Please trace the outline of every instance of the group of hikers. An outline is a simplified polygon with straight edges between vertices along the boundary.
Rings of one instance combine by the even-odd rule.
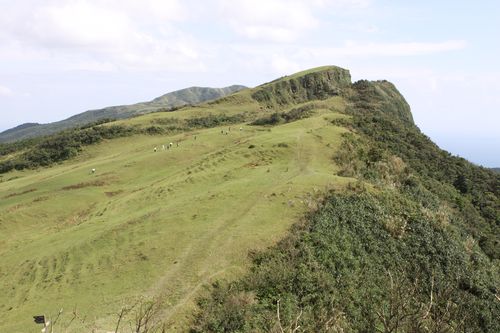
[[[161,148],[163,151],[171,149],[174,145],[174,143],[172,142],[167,143],[169,144],[162,144]],[[224,135],[228,135],[231,130],[231,126],[230,128],[229,126],[227,131],[223,130],[221,130],[221,134]],[[96,173],[96,169],[94,168],[92,168],[90,172],[91,174],[95,174]],[[154,153],[158,151],[158,147],[156,145],[153,149]],[[179,147],[179,141],[176,141],[175,143],[176,147]],[[197,136],[195,135],[193,136],[194,140],[197,140]],[[240,126],[239,131],[241,131],[244,129],[241,127]]]
[[[173,147],[174,144],[171,142],[165,145],[164,143],[162,146],[162,150],[168,150]],[[230,128],[229,126],[227,131],[223,130],[221,130],[221,134],[224,135],[228,135],[231,130],[231,126]],[[153,150],[155,152],[159,151],[156,145]],[[176,147],[179,147],[179,143],[178,140],[176,143]],[[194,140],[198,139],[197,138],[197,137],[198,136],[194,135]],[[244,129],[241,127],[240,126],[239,131],[241,131]]]
[[[171,142],[166,145],[164,143],[162,146],[162,150],[168,150],[172,147],[173,147],[174,144]],[[155,146],[153,150],[155,151],[153,152],[157,152],[157,147]],[[176,143],[176,147],[179,147],[179,143],[177,141]],[[196,141],[196,137],[195,135],[195,139]]]

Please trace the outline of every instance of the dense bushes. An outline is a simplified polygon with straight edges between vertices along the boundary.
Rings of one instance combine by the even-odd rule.
[[[331,196],[317,213],[310,217],[310,221],[296,227],[289,236],[272,249],[254,256],[251,272],[242,280],[228,284],[216,283],[211,297],[200,300],[201,309],[192,332],[281,332],[281,328],[300,326],[303,332],[456,332],[497,332],[500,328],[497,318],[500,307],[494,296],[498,285],[498,273],[475,246],[468,254],[460,236],[452,230],[440,228],[436,217],[425,213],[411,197],[388,191],[375,196],[367,193],[355,194],[338,194]],[[393,234],[393,227],[387,221],[402,221],[397,236]],[[280,303],[280,321],[277,315],[278,299]]]
[[[340,94],[343,88],[350,86],[351,80],[349,71],[338,67],[329,67],[321,70],[313,71],[297,77],[293,76],[274,81],[257,87],[252,94],[252,98],[268,108],[280,108],[284,106],[302,103],[314,100],[322,100]]]
[[[294,108],[287,112],[275,112],[268,116],[263,117],[256,120],[251,123],[251,125],[256,125],[260,126],[267,125],[277,125],[282,123],[286,123],[302,119],[308,117],[312,114],[313,110],[316,107],[312,104],[308,104],[300,107]]]
[[[209,128],[214,127],[231,124],[239,123],[245,121],[245,116],[242,114],[231,115],[221,114],[217,115],[209,114],[210,115],[200,117],[190,118],[186,120],[187,126],[194,128]]]
[[[15,169],[19,170],[46,166],[69,159],[77,155],[84,146],[100,143],[104,139],[110,139],[138,134],[158,135],[189,130],[196,128],[208,128],[239,123],[247,120],[247,113],[233,115],[219,114],[211,114],[204,116],[185,119],[165,118],[153,120],[151,125],[144,128],[116,125],[98,126],[104,123],[110,122],[110,119],[104,119],[90,125],[86,125],[78,128],[64,131],[57,134],[45,137],[25,140],[13,143],[0,145],[0,156],[13,154],[12,158],[7,158],[0,163],[0,173],[8,172]]]
[[[353,117],[348,125],[362,136],[355,140],[349,139],[343,147],[351,150],[343,155],[353,154],[351,165],[344,171],[356,173],[370,179],[369,173],[375,170],[369,167],[383,158],[382,154],[396,156],[405,162],[410,171],[418,175],[422,186],[461,211],[465,219],[463,228],[475,238],[490,258],[500,259],[500,176],[485,168],[476,166],[462,158],[453,156],[442,150],[420,131],[406,115],[406,110],[399,101],[400,97],[389,97],[389,93],[381,91],[378,87],[386,83],[362,81],[362,84],[354,85],[355,93],[351,98],[352,106],[346,110]],[[379,153],[370,155],[370,151]]]
[[[351,193],[332,194],[318,211],[292,230],[291,234],[272,249],[254,255],[251,271],[241,280],[231,283],[216,283],[210,296],[199,301],[200,310],[193,325],[192,332],[276,332],[291,331],[299,326],[303,332],[495,332],[500,331],[500,305],[496,298],[499,292],[500,278],[498,262],[488,258],[467,228],[471,217],[482,219],[474,206],[465,200],[463,204],[467,212],[444,199],[449,196],[462,197],[451,185],[435,181],[430,188],[424,178],[402,159],[367,137],[348,134],[336,159],[347,175],[372,183],[376,187],[368,193],[363,186],[351,186]]]
[[[199,301],[200,310],[193,325],[192,332],[290,332],[298,330],[310,332],[500,332],[500,304],[498,300],[500,282],[499,251],[500,227],[499,176],[441,150],[414,126],[407,104],[390,83],[361,81],[349,94],[348,118],[336,120],[336,124],[351,128],[351,133],[346,133],[335,161],[341,168],[340,174],[358,179],[343,193],[332,194],[318,211],[293,228],[290,234],[274,248],[253,255],[252,269],[244,278],[232,283],[215,283],[211,294]]]
[[[4,173],[14,169],[19,170],[49,165],[66,160],[77,155],[84,146],[94,144],[100,142],[104,139],[109,139],[127,136],[137,133],[137,129],[131,127],[114,125],[110,126],[94,126],[92,127],[85,127],[61,132],[51,136],[36,139],[32,139],[25,141],[30,143],[29,145],[18,143],[18,149],[23,149],[23,152],[8,160],[0,162],[0,173]]]

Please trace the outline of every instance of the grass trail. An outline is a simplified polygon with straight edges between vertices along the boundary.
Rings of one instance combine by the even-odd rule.
[[[270,128],[253,127],[242,124],[232,125],[229,135],[220,134],[223,128],[202,129],[170,136],[137,136],[113,140],[89,148],[77,159],[46,169],[6,174],[0,183],[0,311],[3,315],[0,332],[37,332],[39,328],[32,324],[32,314],[55,313],[62,307],[68,310],[76,308],[101,327],[110,329],[121,306],[141,295],[163,295],[166,299],[165,315],[170,321],[172,331],[181,331],[189,320],[195,299],[202,287],[217,278],[234,278],[244,271],[248,263],[247,251],[267,247],[280,239],[292,223],[310,208],[310,198],[327,188],[344,186],[349,180],[335,175],[337,171],[331,159],[340,142],[340,134],[345,130],[332,125],[330,121],[339,114],[320,109],[313,117]],[[137,123],[149,122],[160,117],[188,117],[190,112],[148,115],[130,120]],[[175,146],[164,152],[161,145],[173,141]],[[96,167],[95,175],[89,172]]]

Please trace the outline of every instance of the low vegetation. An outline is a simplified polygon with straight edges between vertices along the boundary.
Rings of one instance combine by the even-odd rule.
[[[34,170],[13,171],[0,176],[0,254],[0,311],[4,316],[0,332],[29,332],[36,329],[31,316],[44,313],[54,318],[63,307],[55,332],[67,326],[73,317],[73,309],[83,321],[74,319],[67,331],[74,333],[96,331],[114,331],[118,315],[123,307],[130,307],[141,295],[145,300],[156,297],[163,299],[160,320],[171,331],[183,331],[189,327],[197,297],[204,287],[221,278],[234,278],[241,275],[249,264],[248,251],[268,247],[284,236],[292,222],[317,203],[315,199],[325,188],[343,187],[348,182],[336,175],[331,159],[341,140],[342,128],[331,124],[331,120],[340,115],[325,108],[308,117],[283,125],[265,129],[232,122],[259,113],[259,104],[214,104],[209,106],[184,109],[178,112],[156,113],[99,126],[123,126],[139,132],[86,146],[73,158]],[[143,131],[153,125],[162,128],[165,133],[150,135]],[[136,323],[133,317],[123,319],[120,332],[129,332],[129,322]],[[341,109],[343,102],[338,97],[324,102]],[[162,145],[174,143],[170,149],[163,150]],[[196,127],[186,127],[191,118]]]
[[[8,144],[9,147],[14,147],[9,152],[21,151],[20,153],[0,162],[0,173],[5,173],[14,169],[17,170],[30,169],[43,166],[47,166],[67,160],[75,156],[86,146],[98,143],[105,139],[109,139],[137,134],[138,130],[132,127],[112,125],[110,126],[95,126],[85,126],[76,130],[65,131],[55,135],[38,139],[30,139],[27,141],[15,144]]]
[[[24,331],[33,326],[30,315],[37,312],[58,313],[61,306],[67,309],[57,326],[73,332],[99,331],[146,332],[178,331],[205,332],[382,332],[386,333],[455,332],[500,332],[500,300],[500,176],[441,150],[415,126],[408,104],[391,83],[384,81],[351,83],[348,71],[328,66],[296,74],[209,103],[172,112],[159,112],[121,121],[93,125],[41,139],[0,146],[0,164],[8,173],[0,176],[0,255],[0,311],[5,314],[0,330]]]
[[[102,109],[86,111],[60,121],[46,124],[24,124],[0,133],[0,142],[12,142],[16,140],[53,135],[65,130],[76,128],[80,126],[92,126],[93,122],[109,119],[113,120],[130,118],[153,112],[159,112],[174,111],[187,105],[193,105],[209,101],[226,96],[246,88],[246,87],[238,85],[235,85],[223,88],[191,87],[168,93],[147,102],[143,102],[130,105],[124,105],[107,107]]]
[[[257,119],[250,124],[253,125],[257,125],[259,126],[270,125],[272,126],[280,124],[287,123],[298,120],[308,117],[313,114],[313,111],[316,105],[312,104],[307,104],[301,107],[293,108],[289,111],[285,112],[275,112],[268,116],[262,117]]]
[[[346,126],[351,126],[360,136],[358,140],[350,140],[346,146],[350,151],[345,153],[357,157],[350,159],[354,165],[348,165],[348,173],[373,179],[376,175],[370,175],[376,168],[379,174],[384,168],[388,174],[394,175],[394,168],[390,168],[391,162],[387,160],[388,156],[395,156],[403,161],[414,175],[418,175],[421,188],[433,193],[441,200],[458,210],[464,218],[462,227],[477,241],[484,252],[492,259],[500,259],[500,176],[485,168],[476,166],[462,158],[456,157],[442,150],[436,145],[414,125],[404,108],[399,106],[402,102],[383,93],[372,93],[380,86],[388,83],[364,83],[355,85],[356,93],[352,99],[352,106],[346,110],[352,117],[352,121]],[[366,96],[372,96],[370,109],[367,109]],[[414,176],[409,182],[416,181]]]
[[[77,129],[64,131],[51,136],[35,139],[29,139],[13,143],[0,145],[0,156],[6,156],[5,160],[0,160],[0,174],[14,170],[32,169],[47,166],[67,160],[76,156],[82,151],[83,147],[99,143],[106,139],[111,139],[141,134],[156,135],[172,134],[195,129],[208,128],[239,123],[243,122],[247,118],[245,113],[233,115],[217,114],[219,115],[210,114],[206,116],[192,117],[185,119],[170,118],[156,119],[151,126],[134,127],[123,125],[114,125],[98,126],[106,123],[110,123],[111,119],[104,119],[93,124],[83,126]],[[10,158],[8,154],[14,154]]]
[[[420,332],[500,332],[499,314],[500,272],[498,256],[500,200],[498,175],[442,151],[414,126],[407,104],[392,85],[385,81],[375,82],[362,81],[354,85],[349,97],[348,118],[336,118],[333,123],[350,128],[333,160],[340,166],[339,175],[357,179],[346,191],[331,193],[317,211],[295,226],[290,235],[273,248],[253,255],[253,265],[248,274],[237,282],[215,282],[210,295],[199,300],[199,311],[192,332]]]
[[[468,254],[465,250],[465,242],[455,230],[443,229],[435,216],[426,214],[411,196],[387,191],[374,194],[365,191],[357,194],[339,193],[331,195],[319,211],[294,228],[291,235],[270,250],[254,255],[251,271],[245,278],[235,282],[214,284],[211,296],[200,300],[200,311],[192,332],[288,332],[300,326],[300,331],[315,332],[497,332],[500,328],[498,317],[500,309],[496,296],[499,272],[476,246]],[[396,221],[397,225],[387,225]]]
[[[341,95],[345,89],[351,85],[351,79],[349,71],[336,67],[331,66],[303,72],[287,77],[282,78],[260,86],[252,92],[252,97],[267,108],[271,108],[278,109],[292,105],[317,100],[322,100]]]

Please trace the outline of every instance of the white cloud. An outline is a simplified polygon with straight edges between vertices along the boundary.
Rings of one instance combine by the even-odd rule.
[[[285,56],[281,55],[273,54],[271,62],[271,66],[274,71],[277,75],[286,75],[300,71],[300,65],[297,63],[292,61]]]
[[[221,19],[227,22],[234,32],[251,40],[268,41],[282,43],[289,43],[295,41],[321,25],[321,21],[318,17],[326,10],[335,11],[366,8],[371,4],[372,0],[218,0]]]
[[[219,0],[219,6],[222,18],[227,20],[232,29],[237,33],[249,39],[270,41],[277,42],[290,42],[295,40],[308,30],[316,28],[319,24],[318,20],[314,16],[312,10],[313,5],[305,1],[301,1],[293,0],[289,1],[283,0]]]
[[[94,47],[111,47],[119,43],[124,43],[129,35],[134,33],[130,28],[132,24],[127,16],[123,13],[111,10],[86,1],[78,1],[65,4],[61,6],[51,6],[40,8],[36,14],[32,32],[38,42],[51,45],[58,47],[87,46]]]
[[[274,73],[280,75],[289,74],[312,67],[324,65],[337,65],[352,69],[354,78],[359,73],[358,79],[364,78],[383,79],[388,77],[399,78],[420,78],[424,77],[430,88],[439,89],[439,81],[432,79],[433,73],[426,68],[420,68],[416,65],[403,67],[383,66],[383,64],[393,62],[392,58],[427,55],[459,50],[466,46],[465,41],[444,41],[433,43],[420,42],[398,43],[373,43],[347,42],[338,47],[304,46],[300,44],[288,44],[284,45],[274,44],[262,44],[244,43],[231,45],[227,52],[233,59],[238,59],[239,67],[244,67],[240,64],[247,61],[249,67],[253,67],[255,71],[260,71],[266,73]],[[365,63],[366,59],[370,60],[362,67],[362,71],[357,70],[360,64]]]
[[[5,86],[1,85],[0,86],[0,96],[11,96],[13,95],[13,91],[9,88]]]
[[[44,0],[28,5],[24,4],[7,6],[0,14],[0,58],[8,61],[29,55],[37,61],[44,59],[63,69],[68,68],[93,70],[134,69],[159,70],[201,70],[204,66],[200,59],[198,42],[191,36],[175,28],[174,23],[187,19],[189,12],[179,0],[146,0],[142,1],[126,0],[86,0],[64,1]]]
[[[466,42],[462,40],[451,40],[436,43],[426,42],[387,43],[362,43],[350,41],[339,47],[317,48],[312,48],[305,51],[311,55],[329,55],[333,57],[345,57],[349,56],[362,57],[382,56],[387,57],[425,55],[450,51],[459,50],[466,47]]]
[[[318,6],[325,7],[331,7],[339,9],[356,9],[365,8],[369,6],[374,1],[370,0],[310,0],[305,2]]]

